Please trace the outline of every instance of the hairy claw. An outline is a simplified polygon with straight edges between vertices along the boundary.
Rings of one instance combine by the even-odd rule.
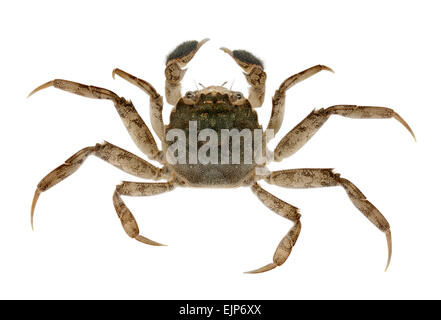
[[[175,60],[179,63],[184,64],[180,66],[182,67],[189,62],[202,45],[209,41],[209,38],[206,38],[198,42],[198,41],[194,40],[190,41],[186,41],[177,46],[167,57],[166,60],[166,64],[167,64],[171,61]]]
[[[264,101],[265,97],[266,74],[264,71],[264,66],[262,61],[249,52],[244,50],[237,50],[231,51],[230,49],[223,47],[219,48],[232,57],[235,62],[245,71],[244,75],[247,81],[250,86],[249,89],[248,100],[253,108],[261,107]]]
[[[251,72],[252,69],[256,66],[258,66],[263,69],[264,67],[263,62],[258,58],[251,53],[245,50],[235,50],[231,51],[230,49],[223,47],[219,49],[231,56],[240,67],[247,73]]]
[[[210,39],[206,38],[198,42],[196,41],[188,41],[183,43],[177,47],[167,56],[166,61],[166,67],[164,72],[166,77],[165,94],[167,102],[172,105],[175,106],[181,97],[181,81],[185,74],[187,69],[182,69],[190,62],[202,45],[206,43]]]

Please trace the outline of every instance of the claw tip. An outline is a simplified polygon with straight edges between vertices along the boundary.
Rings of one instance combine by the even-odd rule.
[[[37,92],[43,89],[47,88],[51,86],[53,86],[54,82],[55,81],[51,81],[47,82],[34,89],[27,97],[28,98]]]
[[[275,263],[270,263],[260,268],[253,270],[245,272],[243,273],[248,274],[254,274],[266,272],[271,270],[277,267],[278,265]]]
[[[165,244],[159,243],[149,239],[141,235],[137,235],[136,237],[135,235],[135,239],[143,243],[154,246],[168,246]]]
[[[407,129],[414,139],[416,143],[416,137],[413,131],[409,125],[407,123],[398,113],[394,112],[393,117],[398,121]]]
[[[388,257],[387,264],[385,269],[385,273],[386,272],[390,264],[392,252],[392,246],[391,233],[390,229],[385,232],[387,241],[388,251]]]
[[[36,205],[37,202],[40,194],[41,194],[41,191],[37,188],[34,194],[34,197],[32,202],[31,211],[31,225],[33,232],[34,230],[34,225],[33,220],[34,216],[34,212]]]
[[[219,49],[226,53],[230,55],[232,55],[231,49],[230,51],[228,48],[222,47],[220,48]]]
[[[322,65],[323,69],[324,70],[334,73],[336,72],[331,68],[324,65]]]

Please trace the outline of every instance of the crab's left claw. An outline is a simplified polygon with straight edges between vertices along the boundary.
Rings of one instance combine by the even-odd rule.
[[[254,67],[258,66],[262,69],[264,69],[264,66],[262,61],[261,60],[251,53],[245,50],[235,50],[231,51],[230,49],[223,47],[219,48],[232,57],[235,61],[246,73],[250,73]]]
[[[247,51],[243,50],[231,50],[224,47],[220,48],[220,49],[232,57],[239,66],[245,71],[244,74],[247,80],[251,87],[249,89],[249,95],[248,99],[253,107],[259,107],[263,104],[265,92],[266,74],[264,71],[264,66],[262,61],[251,53]]]

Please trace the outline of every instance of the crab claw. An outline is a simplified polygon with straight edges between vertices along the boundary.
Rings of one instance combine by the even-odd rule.
[[[266,74],[264,71],[264,66],[262,61],[251,53],[245,50],[235,50],[231,51],[230,49],[223,47],[219,48],[232,57],[237,64],[243,69],[245,78],[250,86],[248,99],[251,104],[253,108],[257,108],[263,105],[265,96],[265,92]]]
[[[194,56],[199,49],[200,49],[202,45],[209,41],[209,38],[206,38],[198,42],[195,40],[183,42],[178,46],[167,56],[166,61],[167,65],[174,62],[178,63],[179,67],[183,68]]]
[[[231,51],[230,49],[223,47],[219,48],[232,57],[235,61],[246,73],[250,73],[254,67],[258,66],[264,70],[264,66],[262,61],[254,55],[251,53],[245,50],[235,50]]]

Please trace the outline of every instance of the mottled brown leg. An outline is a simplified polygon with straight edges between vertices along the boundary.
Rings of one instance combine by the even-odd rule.
[[[123,122],[131,137],[140,150],[146,154],[151,159],[163,163],[163,154],[159,150],[153,137],[150,131],[142,119],[137,112],[131,101],[128,101],[109,90],[100,87],[90,86],[66,80],[56,79],[38,87],[29,94],[30,96],[40,90],[51,86],[69,92],[90,98],[101,99],[107,99],[113,101],[116,108]]]
[[[228,49],[223,47],[221,50],[230,55],[241,68],[245,71],[244,76],[245,74],[246,79],[250,86],[248,99],[253,108],[261,107],[264,101],[265,95],[266,73],[264,71],[264,66],[262,62],[252,54],[250,52],[243,50],[234,50],[232,51]]]
[[[364,119],[377,119],[394,118],[400,122],[412,135],[415,139],[415,135],[407,123],[393,110],[389,108],[381,107],[346,105],[337,105],[324,109],[314,110],[303,120],[289,132],[284,136],[276,147],[274,153],[274,161],[280,161],[290,156],[300,149],[321,127],[326,122],[330,116],[335,114],[338,115],[351,118]]]
[[[286,261],[294,246],[300,233],[301,227],[299,209],[279,199],[265,190],[258,184],[254,183],[251,187],[253,192],[262,202],[266,206],[273,211],[281,216],[295,223],[294,225],[280,242],[273,256],[273,262],[258,269],[246,273],[259,273],[268,271],[273,269],[276,267],[281,265]]]
[[[272,99],[272,110],[270,119],[266,130],[274,130],[274,137],[281,127],[283,121],[284,115],[285,105],[286,91],[296,84],[304,80],[305,80],[319,72],[324,70],[332,72],[334,71],[330,68],[323,65],[316,65],[301,72],[291,76],[284,81],[276,91]]]
[[[186,69],[181,69],[186,66],[203,44],[204,44],[210,39],[204,39],[200,41],[187,41],[181,44],[177,47],[167,56],[166,63],[165,73],[166,81],[165,87],[166,97],[167,102],[172,105],[175,106],[181,97],[181,81],[185,75]]]
[[[277,171],[273,172],[265,179],[268,183],[283,187],[292,188],[311,188],[318,187],[341,186],[344,188],[353,204],[380,230],[386,234],[388,250],[388,257],[386,271],[390,262],[392,251],[391,233],[389,223],[376,207],[366,199],[365,195],[353,184],[348,180],[340,177],[340,174],[335,173],[330,169],[307,169],[297,169]]]
[[[151,84],[142,79],[136,77],[120,69],[115,68],[112,73],[113,79],[116,74],[127,81],[135,85],[141,89],[145,92],[150,96],[150,117],[152,126],[155,132],[162,142],[164,139],[164,126],[162,114],[163,106],[163,98],[155,89]]]
[[[152,179],[156,180],[167,177],[167,175],[162,168],[157,168],[146,161],[127,151],[109,143],[104,143],[82,149],[73,155],[60,166],[55,169],[43,178],[37,186],[31,208],[31,224],[33,229],[33,219],[35,207],[40,194],[42,192],[46,191],[71,175],[78,169],[89,155],[94,155],[122,170],[128,173],[144,179]]]
[[[175,186],[174,182],[158,183],[147,183],[129,182],[125,181],[117,186],[113,196],[113,203],[118,216],[125,231],[130,237],[146,244],[157,246],[162,246],[164,245],[147,238],[139,234],[139,229],[136,220],[121,198],[120,195],[133,196],[149,196],[158,194],[173,190]]]
[[[131,196],[151,196],[155,195],[174,190],[176,186],[175,182],[171,181],[172,182],[155,183],[133,182],[124,181],[117,186],[116,190],[120,195]]]

